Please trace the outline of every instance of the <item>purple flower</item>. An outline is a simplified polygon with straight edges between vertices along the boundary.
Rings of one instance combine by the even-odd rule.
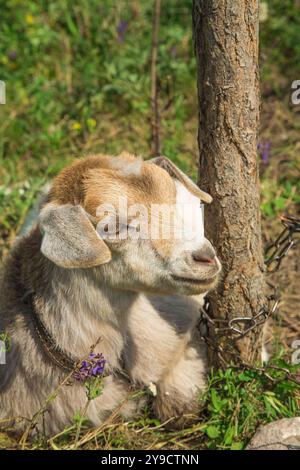
[[[17,59],[18,53],[17,55],[17,51],[13,50],[12,50],[8,52],[7,55],[9,59],[13,61]]]
[[[170,50],[170,54],[172,58],[176,58],[177,56],[177,48],[176,46],[172,46]]]
[[[118,42],[123,43],[125,39],[125,35],[128,28],[128,22],[122,19],[118,25],[117,29],[118,35]]]
[[[268,166],[270,153],[271,143],[267,141],[268,142],[263,142],[259,143],[257,147],[261,156],[263,164]]]
[[[102,376],[104,372],[106,361],[102,354],[98,354],[90,353],[90,354],[87,360],[83,360],[80,365],[73,374],[73,378],[78,381],[83,382],[93,377]]]

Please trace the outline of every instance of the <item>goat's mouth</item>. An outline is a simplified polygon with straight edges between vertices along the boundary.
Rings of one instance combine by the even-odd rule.
[[[171,276],[173,280],[174,280],[179,283],[205,286],[211,285],[217,281],[217,274],[209,278],[203,279],[199,279],[184,277],[179,276],[175,275],[172,274]]]

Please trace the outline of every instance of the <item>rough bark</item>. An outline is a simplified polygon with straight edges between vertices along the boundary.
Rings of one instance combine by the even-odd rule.
[[[199,129],[198,135],[200,156],[199,179],[202,188],[213,196],[214,202],[205,208],[207,234],[215,246],[223,265],[223,277],[216,291],[210,295],[210,314],[215,317],[220,317],[229,319],[240,316],[255,316],[266,304],[264,284],[264,267],[261,237],[259,182],[257,158],[257,133],[259,121],[258,40],[258,0],[245,0],[241,3],[234,0],[193,0],[193,17],[195,48],[198,65]],[[253,360],[258,356],[259,327],[237,343],[237,347],[242,359]],[[215,335],[211,329],[210,334]]]

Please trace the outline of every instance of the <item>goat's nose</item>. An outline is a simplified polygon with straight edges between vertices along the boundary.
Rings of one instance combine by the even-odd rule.
[[[215,251],[212,246],[206,245],[197,250],[192,252],[192,257],[195,262],[197,262],[207,264],[215,264],[216,262],[216,255]]]

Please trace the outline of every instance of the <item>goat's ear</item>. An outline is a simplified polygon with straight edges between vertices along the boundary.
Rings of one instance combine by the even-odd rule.
[[[41,247],[41,252],[48,258],[56,264],[65,268],[88,268],[106,263],[111,260],[111,253],[108,247],[99,236],[89,219],[87,214],[81,206],[74,206],[70,204],[60,205],[49,203],[41,211],[39,217],[39,225],[43,236]]]
[[[204,202],[208,203],[212,203],[212,197],[207,193],[203,191],[187,176],[171,161],[167,157],[159,156],[147,161],[155,164],[160,167],[167,171],[171,177],[176,179],[182,183],[189,191]]]

